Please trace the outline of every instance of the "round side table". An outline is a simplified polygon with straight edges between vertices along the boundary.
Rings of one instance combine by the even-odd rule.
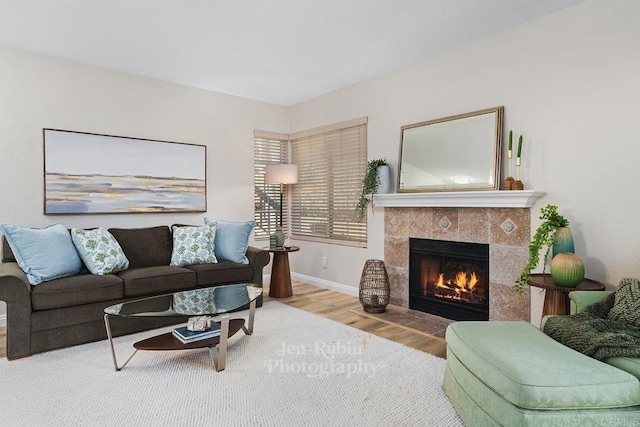
[[[262,248],[274,254],[270,281],[269,292],[269,296],[275,298],[282,298],[289,297],[293,295],[288,254],[291,252],[295,252],[300,250],[300,248],[296,246],[285,246],[287,247],[267,248]]]
[[[576,290],[583,291],[600,291],[605,290],[605,285],[597,281],[585,278],[577,287],[563,287],[556,285],[550,274],[531,274],[532,279],[528,282],[530,286],[542,288],[546,290],[543,307],[542,316],[549,315],[565,315],[569,314],[569,300],[568,296],[569,292]]]

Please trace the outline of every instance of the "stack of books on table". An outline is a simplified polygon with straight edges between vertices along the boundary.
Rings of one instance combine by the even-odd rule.
[[[189,331],[185,326],[177,328],[173,330],[173,336],[185,344],[196,342],[202,340],[209,339],[220,335],[220,324],[216,323],[212,323],[211,328],[204,331]]]

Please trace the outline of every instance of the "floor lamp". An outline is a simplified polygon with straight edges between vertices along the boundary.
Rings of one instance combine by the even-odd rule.
[[[285,235],[282,229],[283,223],[283,186],[286,184],[293,184],[297,183],[297,166],[289,164],[275,164],[266,166],[266,184],[280,184],[279,225],[276,226],[276,230],[274,234],[276,238],[276,246],[281,247],[284,245]]]

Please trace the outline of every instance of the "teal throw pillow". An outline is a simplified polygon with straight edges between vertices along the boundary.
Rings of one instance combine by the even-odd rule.
[[[255,226],[255,221],[241,222],[232,222],[222,221],[205,218],[205,224],[216,224],[215,248],[216,256],[219,260],[224,260],[244,264],[250,264],[246,255],[249,239]]]
[[[110,274],[125,270],[129,267],[129,262],[118,242],[110,232],[103,228],[87,230],[73,228],[71,232],[73,242],[80,256],[91,273],[97,275],[103,275]]]
[[[68,231],[63,225],[56,223],[41,229],[35,229],[4,224],[0,224],[0,229],[8,242],[19,266],[25,273],[30,284],[37,285],[45,281],[77,274],[82,269],[82,263],[75,249]]]
[[[202,226],[195,226],[173,227],[173,248],[170,265],[173,266],[181,266],[210,263],[218,263],[214,250],[215,244],[216,226],[206,224]]]

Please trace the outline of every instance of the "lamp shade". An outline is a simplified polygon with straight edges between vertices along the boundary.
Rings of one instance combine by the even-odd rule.
[[[297,179],[298,173],[297,165],[287,164],[277,164],[273,165],[266,165],[266,184],[293,184],[297,183]]]

